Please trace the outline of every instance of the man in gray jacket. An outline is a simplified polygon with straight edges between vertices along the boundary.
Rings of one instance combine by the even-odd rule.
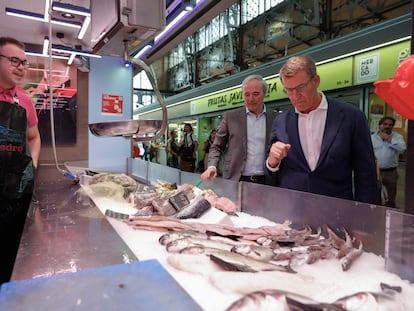
[[[202,173],[201,177],[204,181],[217,176],[217,169],[221,156],[225,153],[223,172],[223,178],[238,181],[244,181],[265,184],[266,180],[263,163],[265,158],[267,140],[271,122],[267,122],[268,114],[263,101],[267,93],[267,84],[260,75],[251,75],[244,79],[242,86],[243,97],[245,102],[245,106],[225,112],[220,126],[216,134],[214,142],[210,148],[208,162],[208,168]]]

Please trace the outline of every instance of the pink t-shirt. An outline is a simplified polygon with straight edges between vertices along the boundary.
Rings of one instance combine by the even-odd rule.
[[[26,111],[26,115],[28,120],[29,126],[29,127],[33,127],[38,125],[38,120],[34,106],[34,105],[30,96],[28,95],[22,90],[16,87],[14,88],[9,90],[5,90],[1,88],[0,89],[0,100],[12,103],[14,103],[14,95],[17,92],[18,97],[19,101],[19,105],[23,107]]]

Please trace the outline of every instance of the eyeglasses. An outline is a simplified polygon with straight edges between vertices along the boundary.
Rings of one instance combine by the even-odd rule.
[[[9,60],[12,66],[16,67],[20,67],[18,66],[21,65],[26,69],[29,68],[30,64],[27,60],[22,60],[16,57],[11,57],[0,54],[0,57],[3,57]]]
[[[285,88],[284,87],[283,92],[288,95],[293,93],[295,90],[298,93],[303,93],[308,84],[314,79],[312,78],[308,80],[308,82],[302,84],[294,88]]]

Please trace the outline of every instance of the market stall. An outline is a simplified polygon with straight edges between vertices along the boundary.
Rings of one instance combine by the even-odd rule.
[[[258,289],[263,290],[263,283],[270,288],[297,291],[304,295],[317,301],[331,302],[340,297],[358,292],[377,292],[381,291],[379,282],[403,289],[399,296],[405,307],[410,303],[408,297],[414,293],[414,287],[408,282],[413,280],[412,229],[413,220],[409,215],[401,214],[383,207],[248,183],[238,183],[221,179],[201,183],[199,175],[181,171],[138,159],[128,159],[125,173],[143,184],[150,185],[159,182],[197,185],[200,190],[211,189],[220,196],[226,196],[237,205],[236,215],[219,214],[207,219],[227,224],[232,223],[235,228],[271,226],[282,224],[289,220],[292,229],[301,230],[306,226],[312,227],[314,235],[319,227],[329,226],[341,236],[341,228],[345,228],[352,237],[363,243],[364,252],[348,271],[342,271],[337,259],[319,261],[311,265],[295,266],[296,274],[288,274],[277,271],[254,273],[221,271],[205,256],[172,254],[159,241],[165,230],[149,230],[142,225],[133,226],[123,219],[108,217],[103,218],[132,253],[144,265],[156,260],[160,264],[162,273],[167,272],[174,280],[172,288],[181,288],[202,310],[225,310],[238,299],[244,297],[248,290]],[[102,195],[88,191],[88,178],[81,176],[82,185],[95,207],[103,215],[109,210],[123,214],[132,215],[136,212],[136,208],[126,201],[117,201]],[[72,164],[72,171],[76,174],[83,174],[84,168]],[[19,268],[26,271],[34,268],[22,262]],[[86,239],[90,233],[86,232],[80,239]],[[200,222],[207,222],[202,216]],[[25,277],[37,277],[33,274]]]

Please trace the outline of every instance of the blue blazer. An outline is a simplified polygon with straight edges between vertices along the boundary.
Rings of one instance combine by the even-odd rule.
[[[286,158],[282,160],[279,171],[275,173],[268,171],[272,175],[276,175],[280,187],[374,204],[377,202],[377,182],[375,160],[370,134],[365,115],[361,110],[350,104],[327,98],[328,102],[327,116],[319,160],[314,171],[310,170],[300,143],[298,128],[298,115],[293,108],[275,118],[273,122],[268,144],[267,155],[272,144],[277,141],[292,144]]]

